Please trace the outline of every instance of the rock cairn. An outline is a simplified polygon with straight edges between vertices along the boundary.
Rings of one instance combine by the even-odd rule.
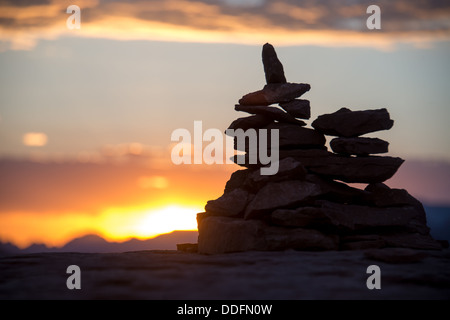
[[[388,152],[388,142],[376,138],[360,137],[367,133],[390,129],[394,123],[386,109],[355,111],[343,108],[333,113],[319,116],[312,124],[312,128],[306,128],[306,123],[300,119],[310,119],[310,102],[299,97],[311,89],[309,84],[287,83],[283,68],[272,45],[264,44],[262,52],[262,59],[267,83],[263,89],[243,96],[234,109],[252,114],[232,122],[229,129],[279,129],[279,155],[278,172],[273,175],[260,175],[261,163],[251,164],[247,161],[241,165],[247,168],[234,172],[225,187],[224,193],[220,198],[206,202],[205,212],[198,214],[198,252],[208,254],[256,250],[264,251],[293,249],[298,250],[347,250],[392,247],[420,249],[441,249],[441,244],[430,236],[423,205],[404,189],[392,189],[382,183],[393,176],[404,160],[394,157],[372,155]],[[368,184],[364,190],[349,186],[343,182]],[[336,136],[329,142],[333,152],[327,151],[325,135]],[[247,156],[256,151],[246,148]]]

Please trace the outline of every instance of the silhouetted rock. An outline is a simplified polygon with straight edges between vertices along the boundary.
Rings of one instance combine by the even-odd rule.
[[[388,130],[394,125],[386,109],[355,111],[343,108],[333,113],[319,116],[312,124],[314,129],[303,127],[305,123],[296,118],[310,119],[310,105],[308,100],[296,99],[311,88],[308,84],[285,83],[283,68],[272,46],[267,43],[262,51],[267,83],[263,90],[244,95],[234,109],[257,115],[250,117],[237,119],[230,125],[230,129],[260,129],[256,132],[247,132],[234,137],[235,149],[246,153],[233,156],[233,161],[248,169],[235,171],[226,184],[223,196],[206,204],[206,212],[197,215],[199,230],[199,252],[209,254],[255,250],[267,251],[292,249],[299,250],[357,250],[395,248],[406,248],[426,250],[439,250],[449,243],[434,240],[427,225],[425,211],[422,204],[404,189],[392,189],[382,183],[394,175],[404,160],[397,157],[371,155],[388,152],[388,142],[377,138],[358,137],[364,134],[380,130]],[[388,262],[406,261],[411,262],[420,260],[421,256],[400,250],[397,258],[389,251],[383,251],[379,259]],[[329,142],[333,152],[327,151],[325,135],[339,136]],[[357,187],[343,183],[368,183],[364,190]],[[273,174],[263,175],[261,168],[270,166],[271,170],[265,171]],[[277,102],[286,112],[276,107],[268,106]]]
[[[287,102],[281,103],[279,104],[285,111],[291,115],[296,118],[307,119],[309,119],[311,115],[310,110],[310,102],[309,100],[299,99],[294,99],[294,100]]]
[[[310,90],[310,85],[301,83],[302,84],[294,83],[286,83],[282,84],[268,84],[261,90],[244,95],[239,101],[239,105],[268,105],[276,103],[284,102],[288,102],[302,95]]]
[[[411,205],[423,208],[422,204],[405,190],[403,189],[392,189],[386,185],[382,183],[373,183],[368,185],[365,189],[368,193],[367,201],[369,201],[376,206],[383,207],[403,205]]]
[[[357,205],[340,204],[324,200],[320,200],[314,203],[320,207],[304,206],[294,209],[279,209],[272,212],[271,217],[271,221],[277,225],[292,227],[303,227],[328,228],[333,226],[339,229],[355,231],[384,227],[407,227],[412,220],[420,214],[416,208],[410,206],[383,208],[379,208]]]
[[[256,114],[251,116],[239,118],[233,121],[228,128],[229,129],[234,129],[232,130],[241,129],[245,131],[249,129],[256,129],[261,128],[273,122],[273,119],[264,115],[260,114]]]
[[[426,224],[426,213],[421,202],[413,197],[405,189],[392,189],[382,183],[376,183],[370,184],[364,190],[368,192],[365,195],[365,202],[380,207],[394,207],[407,205],[414,206],[419,213],[417,217],[410,223],[415,231],[424,234],[429,234],[429,229]]]
[[[404,161],[403,159],[396,157],[382,157],[378,156],[360,157],[349,157],[339,156],[324,150],[316,149],[301,150],[300,148],[293,150],[280,150],[279,155],[280,159],[287,157],[291,157],[299,161],[309,172],[321,175],[326,178],[339,180],[350,183],[370,183],[383,182],[392,177]],[[244,155],[240,158],[236,156],[232,159],[239,165],[250,168],[263,166],[261,163],[252,164],[250,161],[252,153]]]
[[[270,218],[271,223],[275,225],[289,227],[303,227],[323,225],[328,225],[328,219],[320,208],[314,207],[303,206],[296,209],[278,209],[272,212]]]
[[[255,149],[251,149],[247,140],[245,145],[238,145],[238,138],[235,136],[234,143],[234,147],[236,150],[245,151],[251,154],[254,153],[258,153],[259,147],[267,147],[269,150],[272,146],[271,141],[272,141],[273,129],[278,130],[278,145],[279,149],[290,149],[294,148],[305,149],[326,149],[325,144],[326,140],[324,135],[312,129],[303,127],[296,125],[277,122],[278,123],[272,123],[262,128],[268,130],[265,132],[256,132],[256,135],[258,142],[254,145]],[[259,143],[262,134],[265,134],[266,139],[264,144]]]
[[[279,60],[274,48],[271,44],[267,43],[263,46],[262,53],[262,59],[264,68],[265,76],[267,84],[274,83],[286,83],[286,79],[285,77],[282,63]]]
[[[208,216],[201,218],[198,224],[199,235],[198,240],[198,252],[205,254],[215,254],[233,252],[256,250],[264,247],[264,240],[261,236],[261,230],[264,225],[261,221],[255,220],[250,220],[234,219],[226,217],[214,216]]]
[[[372,235],[361,234],[357,235],[343,236],[340,239],[340,250],[358,250],[373,249],[382,248],[386,247],[386,242],[377,235]]]
[[[213,254],[257,250],[267,251],[293,249],[300,250],[336,250],[338,247],[338,236],[326,235],[316,230],[300,229],[289,229],[270,226],[259,220],[243,220],[224,217],[213,216],[209,216],[202,219],[199,225],[199,235],[198,252],[205,254]]]
[[[230,179],[227,181],[224,192],[226,193],[231,191],[237,188],[243,187],[248,175],[253,171],[249,169],[244,169],[246,170],[238,170],[232,173]]]
[[[353,187],[347,185],[347,184],[332,180],[324,178],[314,174],[308,174],[306,177],[306,181],[313,183],[319,186],[323,194],[323,197],[331,201],[339,203],[366,204],[368,203],[367,200],[370,196],[369,192]]]
[[[394,122],[390,118],[389,114],[385,108],[375,110],[353,111],[346,108],[342,108],[334,113],[319,116],[312,124],[315,129],[327,135],[346,137],[356,137],[368,133],[392,128]]]
[[[442,248],[441,244],[437,241],[433,239],[430,235],[425,235],[417,233],[396,233],[398,234],[384,235],[380,235],[380,238],[385,241],[388,247],[395,247],[416,249],[431,250],[441,250]]]
[[[306,170],[301,163],[292,158],[286,158],[278,161],[278,172],[273,175],[261,175],[259,170],[254,170],[248,174],[244,183],[245,188],[254,191],[258,191],[267,184],[271,182],[277,182],[289,180],[304,180],[306,176]]]
[[[371,154],[377,154],[389,152],[388,151],[389,142],[385,141],[378,138],[355,137],[353,138],[335,138],[330,141],[330,147],[335,153],[347,155],[354,155],[365,156]]]
[[[270,130],[275,129],[279,130],[279,144],[280,148],[290,147],[309,148],[313,149],[317,147],[322,148],[324,147],[326,140],[324,135],[312,129],[308,128],[301,127],[296,125],[291,125],[279,123],[271,123],[263,128]]]
[[[225,193],[217,199],[208,201],[205,207],[206,212],[223,216],[237,216],[243,212],[247,204],[249,197],[248,192],[239,188],[237,188],[229,192]]]
[[[327,157],[311,158],[297,158],[309,171],[326,177],[330,179],[335,179],[351,183],[365,183],[382,182],[392,177],[404,161],[403,159],[391,157],[378,157],[374,156],[366,157],[342,157],[331,154]]]
[[[306,123],[293,117],[289,114],[279,109],[274,107],[264,106],[259,106],[253,105],[249,106],[243,105],[236,105],[235,108],[236,111],[242,111],[247,112],[251,114],[259,114],[277,121],[296,124],[302,126],[306,125]]]
[[[282,182],[270,183],[266,185],[258,192],[254,198],[248,205],[245,211],[245,219],[250,219],[259,217],[261,214],[268,213],[278,208],[282,208],[297,205],[313,196],[318,196],[321,192],[320,188],[316,185],[305,181],[291,180]]]
[[[386,248],[384,249],[369,250],[364,253],[366,257],[372,260],[385,262],[394,264],[411,263],[420,262],[429,255],[427,253],[414,250],[406,248]]]
[[[329,220],[329,224],[341,228],[349,230],[358,230],[383,227],[407,227],[412,220],[421,214],[415,207],[409,206],[383,208],[364,206],[360,205],[340,204],[324,200],[320,200],[316,202],[319,205],[322,212],[321,218],[322,220],[324,215]]]
[[[181,244],[177,244],[177,251],[180,251],[190,253],[197,253],[198,251],[198,244],[196,243],[183,243]]]
[[[293,228],[283,228],[270,226],[270,227],[265,228],[264,233],[265,242],[264,246],[261,250],[267,251],[292,249],[297,250],[314,250],[318,251],[329,250],[338,250],[338,243],[339,239],[337,235],[333,235],[325,234],[319,231],[311,229]]]

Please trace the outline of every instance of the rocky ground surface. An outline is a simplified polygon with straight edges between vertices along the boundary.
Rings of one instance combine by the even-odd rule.
[[[174,251],[144,251],[102,254],[88,253],[44,253],[5,257],[0,259],[0,299],[207,299],[390,299],[450,299],[450,250],[424,251],[408,249],[373,249],[369,250],[314,252],[285,251],[273,252],[259,252],[255,251],[215,255],[204,255]],[[68,290],[65,281],[70,275],[66,273],[67,266],[76,264],[81,268],[81,290]],[[381,271],[381,290],[369,290],[365,284],[368,278],[367,267],[374,264],[379,266]]]

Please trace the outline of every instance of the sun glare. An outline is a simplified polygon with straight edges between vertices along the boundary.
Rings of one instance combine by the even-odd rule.
[[[138,238],[142,239],[154,237],[161,234],[168,233],[177,230],[197,230],[196,214],[202,210],[195,207],[188,207],[177,205],[171,205],[165,207],[150,209],[110,209],[103,213],[98,225],[104,236],[112,240],[123,240],[129,238]]]
[[[153,210],[148,212],[136,228],[136,235],[140,237],[146,237],[169,232],[176,230],[197,230],[197,225],[196,216],[199,211],[198,209],[181,207],[179,206],[171,206],[157,210]]]
[[[110,208],[97,215],[82,213],[41,214],[40,218],[36,218],[36,213],[30,212],[17,212],[0,215],[0,242],[11,242],[23,249],[34,243],[43,243],[49,246],[62,246],[72,239],[91,233],[97,234],[109,241],[124,241],[132,238],[147,239],[178,230],[183,231],[197,231],[196,214],[201,211],[197,206],[169,205],[154,208],[150,207],[124,208]]]

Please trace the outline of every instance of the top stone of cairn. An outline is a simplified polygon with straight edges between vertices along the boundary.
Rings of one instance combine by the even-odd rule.
[[[278,58],[274,48],[271,44],[267,43],[263,46],[262,55],[262,60],[264,67],[265,76],[267,84],[283,83],[287,83],[284,73],[283,65]]]

